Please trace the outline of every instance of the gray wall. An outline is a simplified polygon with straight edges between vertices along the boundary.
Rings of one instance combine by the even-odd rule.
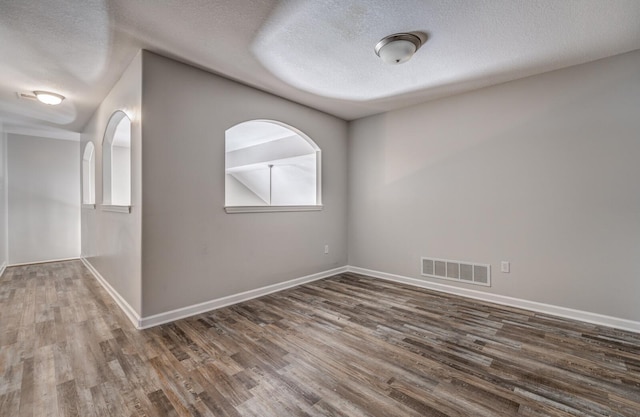
[[[78,142],[13,134],[9,134],[7,140],[8,213],[9,221],[8,233],[9,263],[14,264],[26,263],[79,257],[80,252],[80,205],[79,168],[78,161],[80,157]]]
[[[82,207],[82,254],[136,312],[141,314],[141,219],[142,211],[141,188],[141,158],[142,134],[140,121],[142,86],[142,57],[139,53],[101,104],[85,128],[81,136],[81,148],[83,152],[87,141],[94,141],[96,156],[96,208]],[[102,141],[109,118],[116,110],[123,110],[132,120],[131,152],[132,200],[131,213],[103,211]],[[82,163],[81,156],[74,162],[79,168]]]
[[[143,315],[147,316],[346,265],[347,257],[347,123],[339,119],[254,89],[148,52],[144,52],[143,79],[143,196],[144,208],[142,245]],[[253,119],[275,119],[299,129],[313,139],[322,150],[323,210],[314,212],[226,214],[224,210],[225,152],[225,130],[238,123]],[[330,245],[330,254],[324,255],[324,244]]]
[[[349,265],[428,280],[419,276],[419,256],[489,263],[493,265],[493,287],[467,286],[482,291],[640,321],[640,162],[640,51],[635,52],[355,121],[350,124],[349,170]],[[500,260],[511,261],[512,273],[499,273]],[[448,281],[433,281],[457,286]]]

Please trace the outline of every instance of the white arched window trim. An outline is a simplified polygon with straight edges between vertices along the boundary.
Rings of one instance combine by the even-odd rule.
[[[131,213],[131,120],[123,110],[117,110],[110,117],[106,127],[102,145],[103,158],[102,169],[103,193],[103,199],[102,210],[125,213]],[[126,134],[124,140],[125,147],[129,147],[128,156],[128,161],[122,167],[118,167],[114,155],[115,142],[121,139],[116,137],[119,128],[122,128],[121,123],[126,123]],[[123,168],[126,168],[125,177],[125,181],[120,181],[125,188],[124,191],[119,189],[114,192],[114,185],[118,186],[115,175],[120,174]],[[127,196],[123,198],[120,194],[126,194]]]
[[[276,120],[264,119],[255,119],[239,123],[227,129],[227,133],[231,129],[242,124],[252,122],[264,122],[280,126],[291,131],[308,143],[312,147],[315,154],[315,194],[316,192],[315,204],[295,205],[261,205],[257,206],[245,205],[227,205],[226,187],[225,190],[225,211],[228,213],[244,213],[267,212],[315,211],[322,210],[322,178],[321,171],[322,165],[321,150],[317,144],[308,136],[300,130],[290,125]],[[225,177],[227,174],[227,164],[225,161]],[[225,134],[225,146],[227,145],[226,136]]]
[[[82,161],[82,208],[95,208],[95,153],[95,145],[90,140],[85,146]]]

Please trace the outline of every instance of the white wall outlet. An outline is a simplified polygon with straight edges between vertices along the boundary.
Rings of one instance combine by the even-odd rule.
[[[324,246],[324,254],[328,254],[329,252],[329,246],[328,244]]]
[[[502,261],[501,264],[501,272],[504,273],[509,273],[510,271],[510,262],[506,261]]]

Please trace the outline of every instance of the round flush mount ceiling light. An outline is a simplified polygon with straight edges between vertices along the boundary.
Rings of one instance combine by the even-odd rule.
[[[63,101],[65,97],[59,94],[45,91],[34,91],[33,93],[39,101],[45,104],[52,105],[58,105]]]
[[[385,37],[378,42],[375,47],[375,53],[387,64],[400,64],[409,60],[422,45],[422,40],[416,35],[409,33],[397,33]]]

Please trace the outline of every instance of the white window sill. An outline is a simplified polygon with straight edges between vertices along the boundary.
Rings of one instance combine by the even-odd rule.
[[[81,207],[83,208],[81,209],[89,209],[93,210],[97,207],[96,206],[95,204],[87,204],[83,203]]]
[[[314,206],[235,206],[225,207],[225,211],[229,214],[238,213],[247,213],[270,212],[293,212],[316,211],[321,211],[324,207],[321,205],[316,205]]]
[[[130,213],[131,211],[131,206],[111,205],[102,205],[101,207],[102,211],[114,212],[123,213]]]

